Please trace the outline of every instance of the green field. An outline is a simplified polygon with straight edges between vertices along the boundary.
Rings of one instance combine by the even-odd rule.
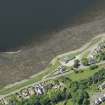
[[[73,72],[72,74],[67,75],[70,79],[74,81],[78,81],[81,80],[86,79],[94,74],[98,71],[100,70],[98,69],[93,70],[87,69],[82,72],[78,73],[77,74]]]

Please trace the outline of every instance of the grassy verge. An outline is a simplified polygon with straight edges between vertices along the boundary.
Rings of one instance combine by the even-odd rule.
[[[78,73],[74,73],[74,71],[72,74],[66,75],[73,81],[77,81],[89,78],[91,76],[100,70],[98,69],[93,70],[87,69],[82,72]]]

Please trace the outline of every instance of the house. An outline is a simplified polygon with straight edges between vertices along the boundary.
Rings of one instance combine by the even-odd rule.
[[[29,89],[23,89],[22,91],[21,89],[21,94],[24,99],[30,98],[30,96],[28,90]]]
[[[44,87],[45,91],[47,91],[49,89],[53,89],[51,88],[55,85],[52,83],[48,83],[50,84],[46,84]]]
[[[35,94],[35,92],[33,87],[28,87],[28,91],[30,96],[36,95]]]
[[[101,102],[98,98],[96,101],[95,99],[95,105],[99,105],[103,102],[102,101]]]
[[[36,86],[35,89],[36,94],[38,95],[42,95],[43,93],[42,89],[40,87]]]
[[[59,72],[62,74],[63,72],[64,74],[65,68],[64,66],[60,66],[59,68]]]
[[[101,98],[102,102],[105,102],[105,95]]]
[[[102,99],[100,98],[97,99],[101,102],[102,102]]]
[[[45,89],[43,85],[39,84],[39,86],[42,90],[44,94],[45,93]]]
[[[101,96],[103,97],[97,98],[97,100],[95,100],[95,105],[99,105],[104,102],[105,102],[105,95]]]
[[[39,84],[35,86],[34,85],[34,89],[37,95],[41,95],[45,93],[45,91],[44,86],[43,86],[40,84]]]
[[[98,47],[101,49],[104,49],[105,47],[104,43],[100,43]]]
[[[23,97],[22,96],[20,92],[19,92],[15,94],[17,99],[20,101],[21,101]]]
[[[89,64],[91,65],[96,63],[96,61],[92,55],[90,55],[90,57],[88,59]]]
[[[61,61],[65,63],[66,64],[71,60],[67,57],[63,57],[65,58],[61,58]]]
[[[65,57],[60,58],[61,62],[64,62],[65,64],[70,63],[68,62],[76,58],[75,56],[74,56],[70,58],[69,56],[65,56]]]
[[[1,98],[0,101],[0,105],[6,105],[3,98]]]
[[[8,105],[9,104],[9,100],[6,96],[5,98],[0,99],[0,103],[3,105]]]

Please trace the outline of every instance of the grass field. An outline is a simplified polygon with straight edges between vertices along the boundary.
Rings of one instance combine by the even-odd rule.
[[[87,69],[82,72],[78,73],[77,74],[73,72],[72,74],[67,75],[68,77],[74,81],[77,81],[85,79],[91,76],[99,70],[100,69],[91,70]]]

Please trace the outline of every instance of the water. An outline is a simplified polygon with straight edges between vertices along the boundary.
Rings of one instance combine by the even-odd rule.
[[[13,49],[31,42],[34,36],[34,41],[36,41],[42,37],[44,37],[48,34],[45,34],[45,33],[59,29],[65,25],[70,24],[72,24],[73,18],[78,16],[82,13],[83,13],[85,9],[89,8],[90,5],[96,1],[94,0],[35,0],[31,1],[27,0],[23,1],[14,1],[7,0],[9,1],[0,1],[0,51],[7,51],[11,49]]]

